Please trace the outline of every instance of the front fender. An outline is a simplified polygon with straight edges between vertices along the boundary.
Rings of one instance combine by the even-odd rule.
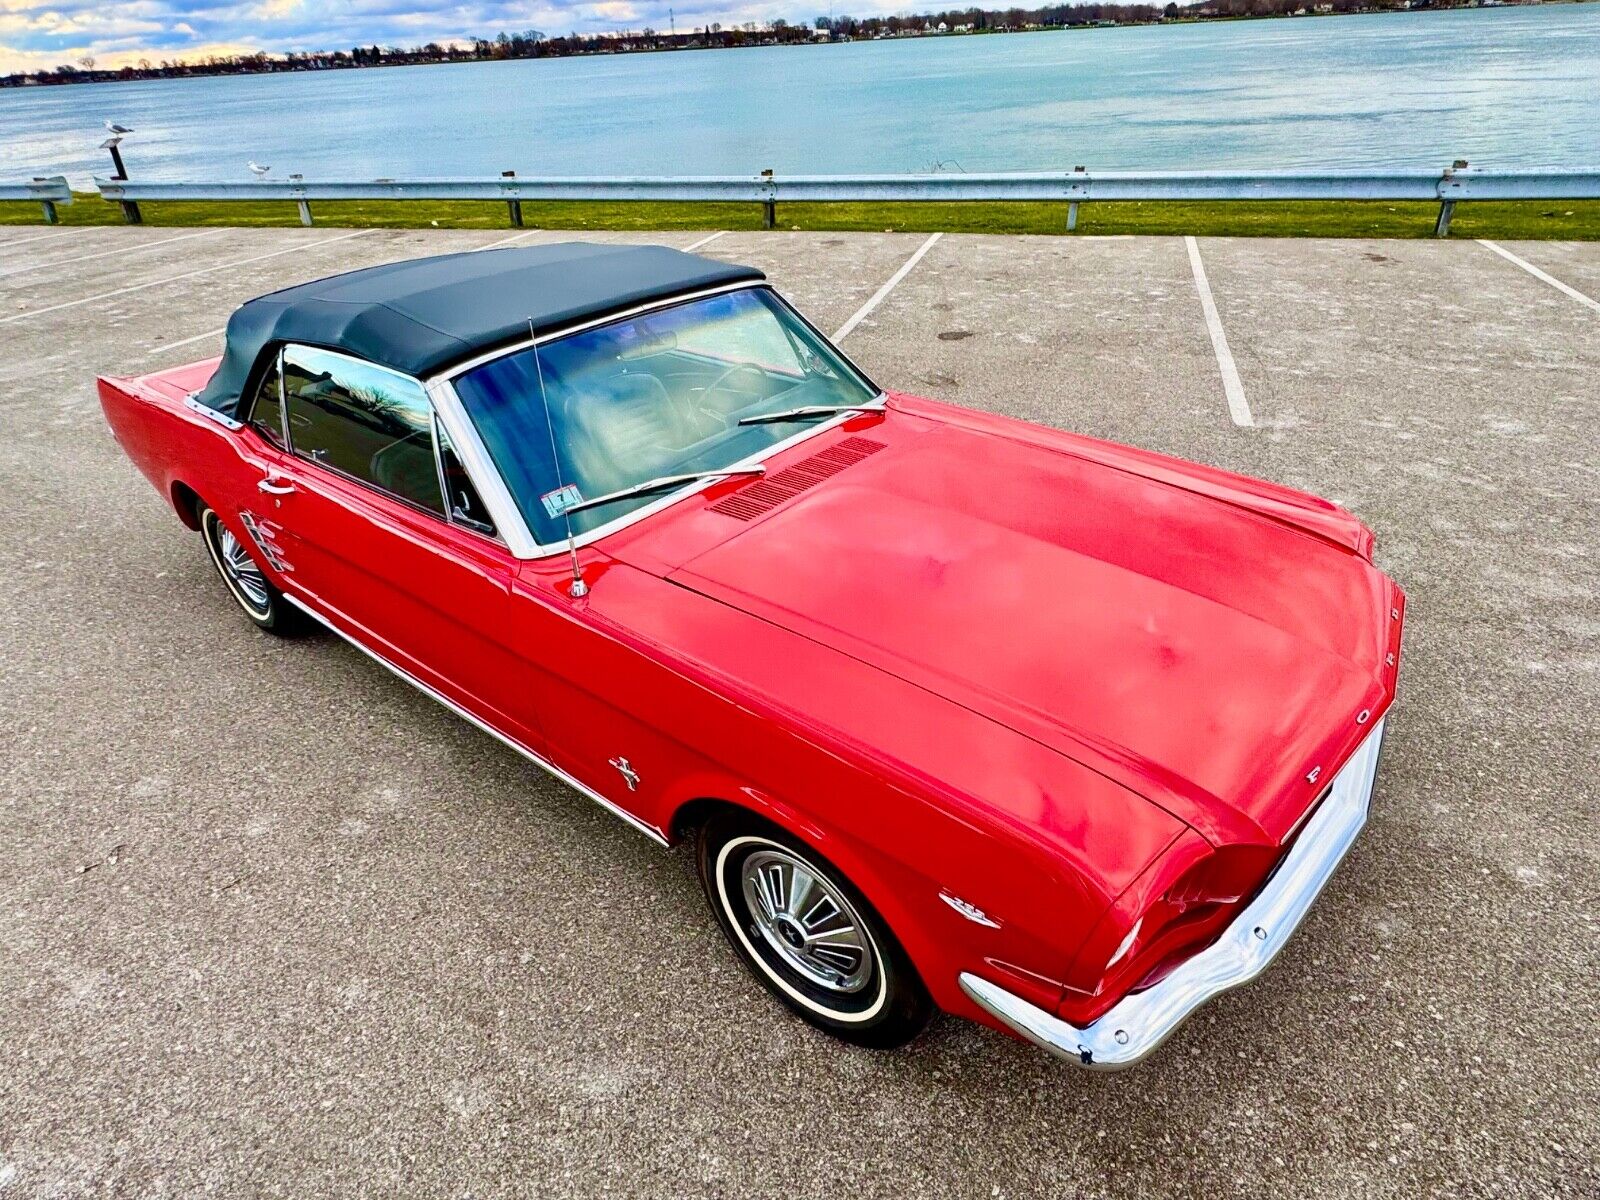
[[[673,782],[664,796],[668,831],[679,828],[681,813],[709,802],[741,808],[776,825],[818,852],[849,878],[893,931],[939,1008],[985,1019],[958,985],[961,972],[979,967],[1017,993],[1054,1006],[1060,997],[1068,954],[1056,937],[1040,935],[1026,924],[1007,920],[998,911],[1061,912],[1082,889],[1063,887],[1049,863],[1028,863],[1025,851],[994,834],[970,827],[952,827],[930,808],[927,827],[902,827],[899,852],[892,852],[766,789],[742,784],[727,775],[704,771]],[[963,913],[966,892],[998,905],[995,915],[980,911],[983,922]],[[928,858],[946,862],[953,858],[968,866],[956,879],[930,872]],[[936,839],[951,853],[923,857],[906,851]],[[978,876],[1009,880],[1005,896],[977,881]]]

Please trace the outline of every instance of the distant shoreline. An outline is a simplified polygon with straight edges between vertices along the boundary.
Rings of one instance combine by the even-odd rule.
[[[1179,26],[1223,22],[1532,7],[1600,2],[1596,0],[1205,0],[1187,5],[1104,4],[984,11],[972,9],[891,17],[820,19],[811,27],[776,20],[771,26],[725,29],[718,25],[679,34],[651,30],[550,38],[537,31],[475,40],[470,47],[432,44],[405,49],[374,46],[340,50],[249,55],[190,63],[167,62],[105,70],[97,69],[91,57],[47,71],[0,76],[0,88],[26,88],[247,75],[312,73],[323,71],[776,46],[825,45],[861,41],[892,41],[1147,26]],[[1234,12],[1224,10],[1254,3],[1275,11]]]

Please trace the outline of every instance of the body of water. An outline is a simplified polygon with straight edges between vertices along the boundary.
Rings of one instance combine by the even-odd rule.
[[[1600,169],[1600,4],[1076,30],[1072,31],[157,81],[0,91],[0,178],[66,172],[77,184],[109,171],[101,123],[108,117],[138,130],[124,145],[131,173],[140,178],[250,180],[247,159],[314,178],[584,174],[830,173],[1055,169],[1433,169],[1461,156],[1484,168]]]

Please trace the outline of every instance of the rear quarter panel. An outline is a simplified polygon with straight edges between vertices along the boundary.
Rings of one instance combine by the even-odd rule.
[[[181,500],[180,483],[203,498],[217,495],[240,462],[237,436],[223,425],[189,408],[184,401],[190,391],[204,383],[216,363],[213,359],[145,377],[100,377],[97,381],[98,397],[111,434],[136,467],[176,509],[180,517],[193,528],[193,514]]]

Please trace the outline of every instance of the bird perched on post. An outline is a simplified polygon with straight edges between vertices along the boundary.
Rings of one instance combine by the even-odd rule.
[[[249,170],[256,176],[258,180],[264,180],[271,169],[270,166],[262,165],[251,159],[247,164]]]
[[[104,126],[107,131],[112,134],[119,137],[134,132],[134,130],[108,119],[104,122]]]

